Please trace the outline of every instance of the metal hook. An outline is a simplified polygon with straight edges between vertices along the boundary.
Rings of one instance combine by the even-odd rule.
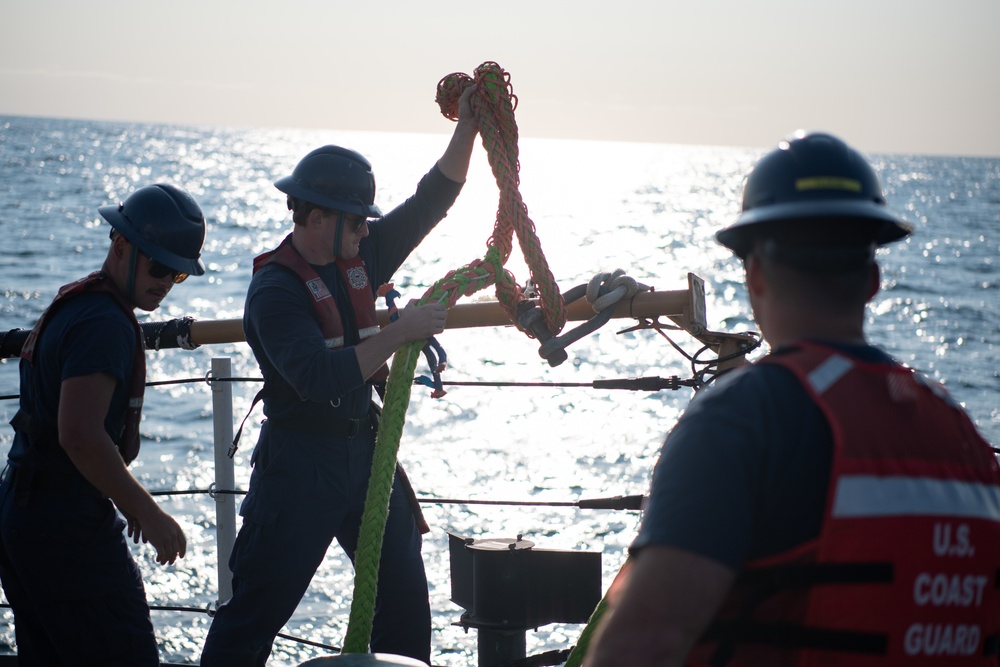
[[[609,306],[575,328],[559,336],[553,336],[545,324],[543,315],[534,302],[523,301],[517,305],[518,324],[522,329],[528,331],[541,342],[539,353],[553,368],[568,359],[565,347],[601,327],[611,319],[613,308]],[[586,294],[587,284],[581,284],[565,292],[562,298],[566,304],[572,303]],[[607,293],[607,285],[601,284],[600,295]]]

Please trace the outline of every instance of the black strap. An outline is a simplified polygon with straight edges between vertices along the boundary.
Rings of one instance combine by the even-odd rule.
[[[825,563],[789,564],[749,570],[740,575],[736,585],[748,587],[752,595],[732,621],[716,621],[703,636],[703,641],[714,640],[718,644],[709,661],[713,667],[721,667],[731,660],[739,644],[745,642],[776,644],[767,629],[777,627],[799,628],[802,632],[790,634],[788,639],[803,642],[815,641],[822,643],[829,633],[835,633],[845,646],[854,645],[868,647],[879,646],[873,638],[881,638],[883,649],[887,646],[887,637],[862,633],[807,628],[803,626],[760,624],[752,620],[753,614],[759,605],[773,595],[783,590],[806,588],[816,585],[847,583],[891,583],[893,579],[893,565],[887,562],[868,563]],[[825,648],[819,645],[814,646],[804,643],[801,648]],[[756,631],[757,635],[748,634]]]
[[[319,422],[312,422],[292,419],[268,418],[269,422],[273,425],[288,431],[305,434],[327,437],[354,438],[370,425],[369,418],[366,414],[363,418],[355,418],[335,420],[326,420]]]
[[[239,427],[235,435],[232,443],[228,451],[228,457],[232,460],[238,448],[238,444],[246,421],[249,417],[256,405],[263,397],[266,388],[266,384],[265,387],[259,390],[254,397],[247,413],[241,422]]]
[[[991,656],[1000,655],[1000,634],[994,634],[985,636],[983,654],[985,656]],[[1000,590],[1000,569],[997,569],[995,576],[994,587]]]
[[[889,562],[831,563],[790,564],[750,570],[740,574],[739,583],[755,587],[765,587],[772,593],[782,590],[840,583],[860,584],[865,583],[892,583],[894,574],[893,564]]]
[[[731,621],[717,623],[703,636],[703,640],[711,640],[735,632],[739,643],[765,644],[791,650],[798,649],[810,649],[872,654],[886,654],[888,647],[888,635],[881,633],[872,633],[811,627],[785,623],[763,623],[751,621]]]
[[[30,448],[46,442],[51,442],[58,443],[58,435],[56,429],[50,427],[39,420],[34,418],[33,415],[22,408],[20,408],[9,422],[12,427],[26,436]]]
[[[31,415],[20,408],[9,422],[9,424],[16,430],[25,433],[29,440],[32,440],[32,430]]]

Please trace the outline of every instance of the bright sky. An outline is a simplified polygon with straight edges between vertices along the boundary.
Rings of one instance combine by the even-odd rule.
[[[520,136],[769,147],[796,128],[832,131],[863,151],[1000,156],[1000,0],[840,0],[524,0],[452,2],[433,0],[169,0],[4,0],[0,31],[0,115],[29,115],[213,125],[293,127],[446,133],[451,129],[433,101],[437,80],[454,71],[470,73],[483,61],[494,60],[512,75]]]

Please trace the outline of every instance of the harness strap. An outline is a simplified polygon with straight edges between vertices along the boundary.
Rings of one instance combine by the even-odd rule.
[[[262,399],[266,389],[266,385],[258,391],[252,400],[251,405],[246,414],[241,422],[239,427],[229,448],[227,454],[230,459],[234,458],[234,456],[238,448],[238,443],[241,437],[243,429],[247,420],[258,402]]]
[[[714,667],[721,667],[731,660],[739,643],[763,643],[785,648],[809,648],[883,654],[887,651],[888,639],[887,635],[809,627],[790,624],[768,624],[749,620],[753,613],[766,599],[783,590],[821,585],[844,583],[891,583],[893,579],[893,564],[886,562],[869,563],[828,563],[790,564],[750,570],[740,575],[739,584],[751,586],[755,592],[735,619],[713,623],[699,641],[716,641],[718,645],[708,662]]]
[[[272,423],[287,430],[314,435],[345,438],[353,438],[362,432],[364,426],[371,423],[368,415],[361,418],[352,418],[333,421],[327,421],[317,424],[312,424],[298,420],[268,418]],[[233,458],[238,448],[238,444],[245,424],[258,402],[262,400],[267,389],[266,384],[254,397],[246,415],[241,422],[227,453],[229,458]]]
[[[32,447],[42,438],[45,430],[42,424],[23,408],[19,408],[12,419],[9,422],[14,429],[23,433],[27,436],[29,442]]]
[[[739,577],[740,582],[753,586],[762,586],[768,588],[771,595],[781,589],[809,587],[809,586],[840,583],[889,583],[893,581],[894,569],[891,562],[871,562],[869,563],[827,563],[793,564],[781,565],[746,571]]]
[[[284,420],[269,418],[270,422],[279,427],[290,431],[312,435],[328,437],[353,438],[362,433],[364,428],[368,427],[370,422],[367,416],[360,418],[354,418],[332,421],[326,421],[317,424],[295,420]]]
[[[756,622],[736,620],[716,623],[701,639],[710,640],[729,635],[737,635],[739,643],[760,643],[787,649],[811,649],[872,654],[886,654],[888,647],[888,635],[880,633],[871,633],[810,627],[784,623],[771,624]],[[721,665],[726,663],[717,661],[713,655],[712,665]],[[727,663],[731,655],[726,658]]]

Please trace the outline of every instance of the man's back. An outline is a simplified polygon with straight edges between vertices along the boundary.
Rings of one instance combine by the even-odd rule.
[[[769,364],[748,367],[731,373],[696,396],[669,435],[657,467],[644,522],[633,549],[650,544],[666,544],[705,555],[738,570],[748,560],[766,557],[792,548],[818,536],[824,506],[832,451],[832,440],[829,424],[797,378],[786,368]],[[841,351],[861,360],[887,363],[892,360],[880,350],[871,346],[840,346]]]

